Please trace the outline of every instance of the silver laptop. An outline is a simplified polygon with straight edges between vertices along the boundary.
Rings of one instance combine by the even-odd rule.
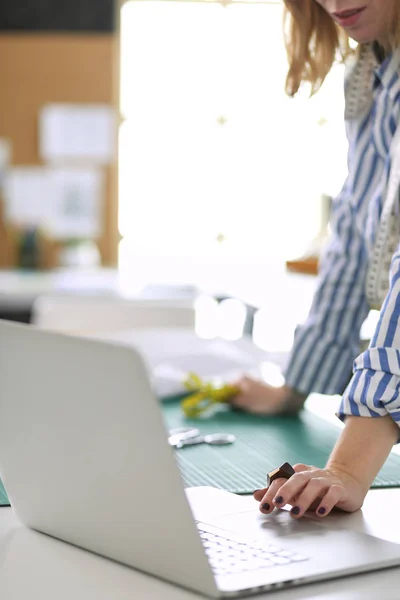
[[[368,535],[344,530],[330,531],[321,524],[306,520],[294,521],[282,510],[277,516],[256,517],[257,511],[222,517],[209,523],[196,522],[190,507],[175,458],[176,451],[169,446],[159,404],[152,390],[148,371],[139,353],[131,347],[42,331],[27,325],[18,325],[0,321],[0,472],[14,510],[27,526],[153,575],[213,597],[238,596],[393,566],[400,564],[400,546]],[[251,531],[257,517],[266,522],[257,535],[242,535],[243,530]]]

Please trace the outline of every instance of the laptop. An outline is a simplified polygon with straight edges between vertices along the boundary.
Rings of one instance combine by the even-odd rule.
[[[201,522],[195,518],[182,482],[175,455],[177,451],[170,446],[160,407],[152,388],[148,369],[141,355],[133,347],[43,331],[29,325],[21,325],[0,321],[0,473],[15,513],[26,526],[142,571],[214,598],[253,594],[393,566],[400,565],[400,545],[344,529],[333,531],[309,519],[295,521],[283,510],[276,516],[260,516],[256,510]],[[255,519],[263,519],[265,527],[254,529]]]

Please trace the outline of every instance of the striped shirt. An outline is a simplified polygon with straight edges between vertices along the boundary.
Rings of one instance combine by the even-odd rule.
[[[366,280],[371,253],[375,242],[387,190],[391,166],[390,147],[400,119],[400,50],[391,55],[380,65],[375,58],[371,47],[365,47],[360,59],[371,64],[367,85],[369,94],[359,94],[357,109],[349,105],[355,101],[348,92],[346,83],[346,129],[349,143],[348,162],[348,176],[340,193],[333,201],[331,225],[333,234],[321,260],[319,283],[307,321],[297,328],[291,358],[285,374],[286,384],[304,394],[315,392],[327,394],[341,394],[346,387],[339,413],[341,419],[347,414],[371,416],[386,415],[389,411],[400,426],[400,247],[395,253],[392,261],[390,290],[382,308],[379,325],[368,350],[355,360],[354,374],[350,382],[352,364],[360,349],[360,328],[369,311],[366,293]],[[334,158],[327,156],[334,169]]]

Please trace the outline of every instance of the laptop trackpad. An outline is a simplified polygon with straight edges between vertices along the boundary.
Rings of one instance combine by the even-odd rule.
[[[215,517],[215,518],[206,520],[209,524],[222,529],[247,538],[251,538],[255,537],[260,538],[264,536],[278,538],[299,534],[310,534],[323,533],[324,529],[323,525],[306,518],[299,519],[293,519],[287,510],[278,510],[269,515],[263,515],[257,511],[248,512]]]

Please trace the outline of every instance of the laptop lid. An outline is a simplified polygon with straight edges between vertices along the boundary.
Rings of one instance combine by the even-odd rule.
[[[151,389],[145,364],[134,348],[43,331],[31,326],[0,321],[0,472],[13,507],[20,519],[30,527],[155,575],[212,596],[219,595],[187,501],[172,449],[166,443],[166,433],[157,401]]]

